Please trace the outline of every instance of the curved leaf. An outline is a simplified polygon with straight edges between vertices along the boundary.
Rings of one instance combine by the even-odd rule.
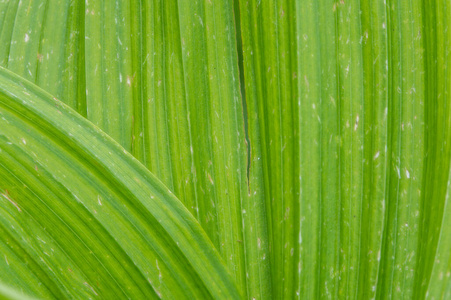
[[[199,221],[221,254],[242,290],[251,298],[270,294],[266,225],[264,211],[263,195],[249,188],[250,184],[247,175],[247,156],[235,40],[232,0],[216,1],[159,1],[101,2],[89,1],[86,6],[85,24],[86,44],[85,50],[86,64],[88,118],[107,132],[129,150],[165,183],[169,186]]]
[[[3,28],[6,37],[12,31],[12,36],[0,49],[12,49],[5,53],[8,68],[34,82],[77,110],[121,144],[172,190],[198,220],[223,257],[242,291],[252,298],[271,294],[268,244],[263,193],[261,193],[261,177],[248,176],[248,151],[240,91],[232,0],[212,1],[87,1],[49,0],[43,5],[35,1],[23,1],[9,4],[7,15],[16,17],[14,22],[8,21]]]
[[[17,1],[0,2],[0,62],[64,100],[110,134],[161,179],[197,218],[227,263],[243,293],[249,298],[321,298],[447,298],[450,292],[449,209],[450,131],[450,4],[445,0],[428,3],[419,0],[385,1],[287,1],[236,1],[234,26],[231,0],[209,1],[44,1]],[[67,279],[41,270],[45,254],[21,260],[16,257],[23,245],[12,239],[2,249],[9,259],[2,263],[5,271],[12,260],[17,270],[33,270],[25,280],[30,294],[55,295],[58,291],[36,283],[58,281],[71,292]],[[23,235],[28,242],[49,235],[31,221],[23,222],[10,194],[27,193],[7,188],[0,198],[16,215],[3,214],[7,225],[17,220],[31,228]],[[28,153],[14,147],[7,160],[9,168],[20,175]],[[71,269],[80,281],[90,274],[88,268]],[[241,82],[244,86],[241,100],[237,65],[244,66]],[[79,292],[89,297],[93,287],[88,284]],[[9,185],[21,185],[8,175]],[[236,55],[235,44],[242,48],[243,54]],[[54,168],[53,177],[62,177]],[[8,274],[12,278],[21,272]]]
[[[23,289],[26,293],[47,298],[84,298],[98,296],[109,298],[156,298],[238,298],[239,294],[221,259],[199,224],[167,188],[120,146],[90,123],[44,91],[0,67],[0,187],[1,191],[0,246],[5,256],[1,264],[0,278],[6,283]]]

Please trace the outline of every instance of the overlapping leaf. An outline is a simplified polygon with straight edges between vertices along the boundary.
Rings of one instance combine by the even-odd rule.
[[[97,296],[109,298],[231,298],[237,298],[239,294],[234,282],[214,247],[199,224],[167,188],[120,146],[90,123],[42,90],[0,67],[0,174],[1,184],[0,245],[3,256],[0,277],[2,281],[23,290],[28,294],[46,298],[87,298]]]
[[[255,298],[270,295],[269,266],[263,195],[252,189],[247,176],[247,154],[236,51],[232,1],[197,2],[179,1],[87,1],[83,4],[78,1],[50,1],[42,5],[33,1],[11,2],[4,16],[17,16],[14,21],[3,27],[4,35],[11,38],[5,42],[4,66],[28,78],[66,102],[111,136],[136,157],[164,182],[197,218],[223,257],[244,294]]]
[[[449,185],[450,147],[450,7],[447,1],[318,1],[158,1],[17,1],[0,1],[0,63],[60,98],[109,134],[167,185],[197,219],[221,254],[245,298],[416,298],[440,299],[450,297]],[[48,291],[29,282],[30,293],[43,295]],[[3,200],[13,208],[8,188]],[[148,266],[154,273],[160,267]]]

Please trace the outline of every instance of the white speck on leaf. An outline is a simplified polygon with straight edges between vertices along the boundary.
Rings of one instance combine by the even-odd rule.
[[[3,198],[4,197],[17,208],[18,211],[21,212],[21,210],[19,206],[15,202],[11,200],[7,194],[2,194]]]
[[[161,281],[162,277],[161,271],[159,267],[158,260],[156,260],[156,267],[159,272],[159,278]]]
[[[84,282],[84,285],[91,289],[92,293],[93,292],[97,297],[98,295],[92,286],[91,286],[86,282]]]
[[[379,151],[377,152],[376,153],[374,157],[374,161],[375,160],[379,157],[380,153]]]

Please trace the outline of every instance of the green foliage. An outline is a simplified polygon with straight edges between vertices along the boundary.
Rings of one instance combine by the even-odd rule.
[[[21,292],[36,298],[227,299],[387,299],[451,299],[451,100],[451,4],[445,0],[431,1],[254,0],[140,1],[0,0],[0,255],[0,298],[22,298]]]

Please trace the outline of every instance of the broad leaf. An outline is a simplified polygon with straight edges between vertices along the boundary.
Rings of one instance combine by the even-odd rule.
[[[168,186],[198,220],[222,255],[242,291],[251,298],[269,295],[271,290],[264,198],[258,187],[262,177],[248,179],[248,149],[246,144],[245,125],[241,99],[232,1],[86,1],[52,0],[43,5],[34,1],[10,2],[5,16],[15,21],[5,23],[1,33],[12,38],[5,41],[4,59],[8,68],[34,82],[76,109],[117,141]],[[27,65],[34,71],[29,74]]]
[[[356,298],[360,299],[387,298],[423,298],[430,290],[438,300],[449,293],[450,278],[449,263],[451,257],[448,238],[450,234],[448,204],[445,196],[450,164],[450,44],[450,5],[445,0],[430,5],[415,1],[242,1],[240,6],[245,82],[245,94],[248,107],[250,140],[253,166],[262,166],[264,176],[267,216],[270,227],[270,252],[273,287],[275,298]],[[441,244],[436,252],[438,240]]]
[[[31,295],[47,298],[87,298],[97,296],[109,298],[237,298],[239,293],[217,252],[199,224],[177,198],[143,166],[107,135],[47,93],[10,72],[0,68],[0,199],[1,203],[0,224],[0,245],[3,258],[0,264],[0,280]]]
[[[71,106],[109,134],[153,172],[183,203],[198,220],[224,259],[245,298],[418,298],[445,299],[451,297],[451,258],[449,189],[451,116],[450,105],[450,4],[445,0],[426,2],[417,0],[358,1],[310,0],[128,1],[11,0],[0,2],[0,64],[33,82]],[[36,277],[26,277],[29,294],[45,295],[49,290],[36,284]],[[14,211],[9,189],[2,191],[4,201]],[[12,156],[34,156],[25,146],[24,152],[14,148]],[[38,244],[41,234],[27,240]],[[34,263],[24,267],[40,272]],[[10,166],[14,175],[22,169]]]

